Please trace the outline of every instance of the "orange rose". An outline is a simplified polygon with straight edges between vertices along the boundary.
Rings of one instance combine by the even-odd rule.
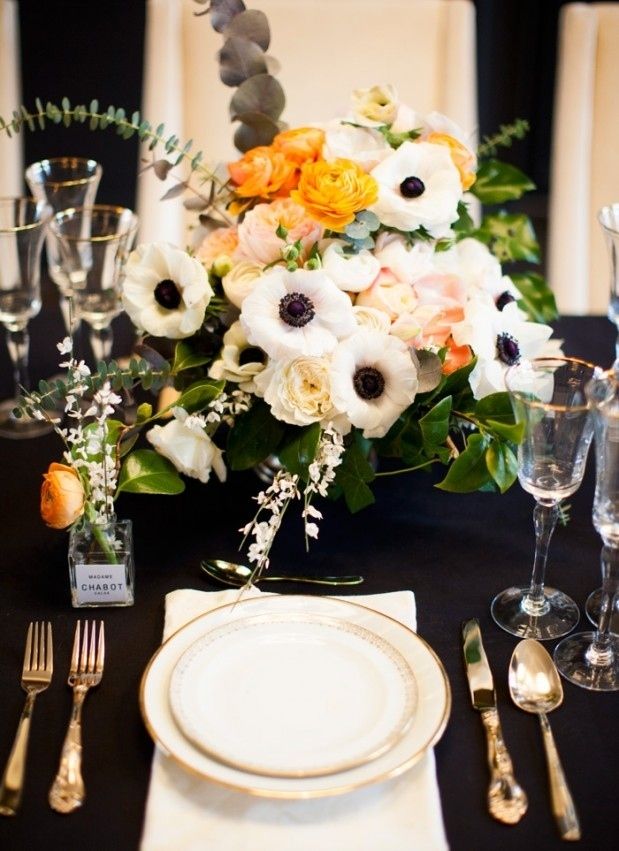
[[[233,181],[237,186],[236,191],[237,195],[247,198],[260,198],[285,197],[296,184],[297,174],[297,168],[295,163],[288,160],[284,154],[270,146],[260,146],[250,150],[238,161],[228,164],[228,169]]]
[[[462,346],[457,346],[454,342],[451,336],[447,342],[448,348],[443,365],[442,371],[446,376],[469,364],[472,359],[473,355],[470,347],[466,345]]]
[[[475,154],[455,138],[447,134],[436,132],[432,132],[427,137],[425,141],[435,144],[443,145],[449,148],[450,154],[453,162],[459,172],[462,185],[464,192],[472,186],[476,179],[475,169],[477,163]]]
[[[346,159],[338,159],[332,162],[319,161],[302,166],[298,189],[291,192],[291,198],[304,207],[312,218],[334,231],[343,231],[347,225],[354,221],[356,212],[366,209],[378,199],[378,185],[375,179],[366,173],[355,163]]]
[[[272,144],[274,149],[284,154],[288,160],[294,162],[299,166],[307,162],[312,162],[320,159],[325,137],[324,131],[317,128],[303,127],[281,132],[274,137]]]
[[[43,475],[44,480],[41,489],[41,497],[40,510],[42,518],[47,525],[56,529],[65,529],[84,513],[84,489],[79,476],[73,468],[62,464],[51,463],[47,473]]]

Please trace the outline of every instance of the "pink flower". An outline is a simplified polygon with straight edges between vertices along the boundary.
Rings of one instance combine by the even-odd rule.
[[[355,305],[374,308],[384,312],[392,320],[404,313],[408,313],[413,310],[417,301],[413,288],[408,284],[400,282],[389,269],[382,269],[370,287],[359,293],[356,298]]]
[[[238,242],[237,227],[221,227],[210,232],[201,243],[196,252],[196,256],[208,270],[212,266],[215,260],[223,255],[232,257],[237,248]]]
[[[446,274],[430,274],[415,282],[414,289],[421,306],[432,306],[436,311],[429,322],[425,324],[418,339],[415,344],[417,347],[431,344],[441,346],[445,345],[451,333],[452,326],[457,322],[461,322],[464,318],[464,307],[466,299],[466,285],[458,276]]]
[[[282,258],[282,249],[286,243],[293,243],[300,239],[302,246],[302,254],[307,255],[313,245],[322,237],[323,229],[321,225],[310,218],[303,207],[286,198],[276,200],[268,204],[259,204],[247,213],[238,228],[239,252],[246,259],[264,265],[277,261]],[[280,237],[276,233],[280,224],[289,232],[285,240]]]

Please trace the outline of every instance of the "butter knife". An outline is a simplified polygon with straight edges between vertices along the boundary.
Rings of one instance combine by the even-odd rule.
[[[516,824],[526,812],[528,804],[527,795],[514,778],[512,762],[503,738],[496,702],[496,696],[492,674],[483,645],[478,619],[470,619],[462,624],[464,660],[473,706],[480,714],[486,732],[488,760],[491,776],[488,792],[488,808],[491,815],[499,821],[508,824]]]

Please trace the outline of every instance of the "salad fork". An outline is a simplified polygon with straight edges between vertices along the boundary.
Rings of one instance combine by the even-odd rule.
[[[26,758],[32,713],[37,694],[47,689],[51,682],[53,670],[53,651],[51,623],[31,622],[28,627],[21,681],[21,686],[28,695],[22,712],[14,742],[0,785],[0,815],[15,815],[20,804],[25,774]]]
[[[51,808],[61,813],[70,813],[82,804],[85,798],[85,789],[81,770],[82,752],[81,715],[83,703],[90,688],[97,686],[101,681],[103,673],[105,649],[104,632],[104,623],[100,622],[97,641],[95,624],[92,620],[89,631],[88,622],[84,622],[83,635],[80,642],[81,625],[78,620],[76,627],[68,680],[68,684],[73,690],[73,701],[71,715],[61,755],[59,769],[49,792],[49,801]]]

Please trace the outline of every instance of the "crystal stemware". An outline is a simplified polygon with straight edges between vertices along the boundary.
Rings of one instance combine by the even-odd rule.
[[[555,649],[554,658],[560,673],[568,680],[587,689],[599,691],[619,691],[619,637],[611,632],[611,622],[615,601],[619,592],[619,383],[613,371],[593,380],[587,387],[595,433],[596,483],[593,507],[593,524],[603,543],[601,558],[603,584],[599,624],[596,631],[580,632],[561,641]]]
[[[5,326],[9,353],[13,364],[16,397],[19,393],[20,388],[29,389],[28,363],[29,345],[28,322],[41,310],[40,279],[40,258],[46,224],[50,211],[44,203],[25,198],[2,198],[0,202],[0,321]],[[17,398],[4,401],[0,406],[0,436],[12,438],[23,438],[36,437],[52,429],[49,423],[25,417],[15,418],[13,411],[17,404]]]
[[[508,632],[523,638],[550,639],[564,635],[573,629],[579,618],[579,610],[573,600],[561,591],[544,585],[549,544],[557,522],[560,502],[574,493],[581,483],[593,429],[584,388],[598,370],[594,365],[572,358],[540,358],[513,366],[506,372],[506,384],[516,419],[523,427],[523,439],[518,448],[518,475],[521,486],[534,497],[535,554],[531,582],[527,587],[511,587],[498,594],[491,604],[492,615],[497,624]]]
[[[46,201],[55,213],[72,207],[93,206],[102,174],[102,167],[95,160],[78,157],[61,157],[41,160],[30,165],[25,172],[26,181],[35,199],[41,201]],[[60,307],[67,330],[70,334],[68,298],[71,294],[69,281],[63,271],[59,246],[53,233],[49,229],[46,240],[46,250],[49,275],[59,289]]]
[[[138,218],[130,209],[107,205],[96,205],[89,207],[72,208],[56,214],[49,224],[60,247],[62,270],[69,282],[71,297],[77,319],[84,319],[91,328],[90,340],[96,362],[109,359],[111,355],[113,336],[111,322],[122,310],[120,291],[124,270],[124,266],[136,235]]]

